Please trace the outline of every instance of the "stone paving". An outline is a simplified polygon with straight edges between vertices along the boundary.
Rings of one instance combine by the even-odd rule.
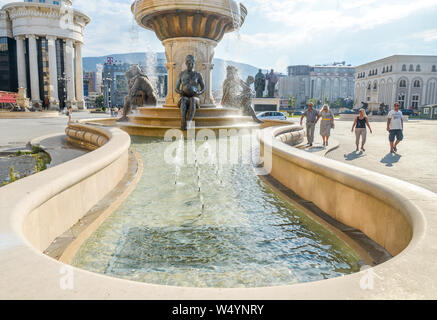
[[[67,125],[68,119],[66,116],[62,116],[54,118],[32,119],[0,119],[0,152],[10,149],[23,148],[26,146],[29,141],[35,138],[51,134],[63,133]],[[91,118],[100,118],[109,117],[109,115],[95,114],[91,114],[87,112],[78,112],[73,114],[72,120]]]
[[[336,128],[332,132],[332,137],[340,142],[340,147],[336,150],[329,153],[326,157],[360,167],[403,180],[428,189],[437,193],[437,121],[423,120],[411,120],[405,123],[404,134],[404,141],[398,145],[398,154],[390,154],[390,150],[386,128],[386,123],[371,123],[373,134],[368,133],[366,147],[365,145],[366,152],[355,152],[355,134],[351,132],[352,121],[336,121]]]
[[[40,144],[49,154],[52,160],[48,167],[52,167],[76,158],[86,153],[88,151],[69,146],[63,134],[68,120],[66,116],[62,116],[54,118],[28,119],[0,119],[0,184],[9,177],[10,167],[13,166],[15,171],[23,177],[34,173],[35,161],[33,157],[25,155],[18,157],[7,157],[8,153],[15,152],[19,150],[26,151],[30,151],[28,143],[32,140],[36,138],[48,135],[57,135],[43,139]],[[98,118],[109,117],[104,115],[93,115],[86,112],[73,113],[73,119]]]

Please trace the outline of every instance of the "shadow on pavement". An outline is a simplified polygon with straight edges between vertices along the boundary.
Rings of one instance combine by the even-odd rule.
[[[391,167],[396,163],[398,163],[402,156],[397,154],[388,153],[381,161],[381,163],[385,164],[387,167]]]
[[[348,154],[344,154],[344,157],[346,161],[352,161],[360,158],[365,156],[365,155],[362,151],[358,152],[356,151],[354,151]]]

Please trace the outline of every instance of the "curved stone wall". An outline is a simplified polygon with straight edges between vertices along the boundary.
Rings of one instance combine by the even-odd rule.
[[[0,298],[43,299],[165,299],[169,300],[208,299],[374,299],[425,299],[436,298],[437,272],[437,217],[435,213],[437,206],[437,195],[429,191],[402,181],[314,155],[294,148],[274,138],[284,132],[285,128],[271,127],[264,130],[264,137],[271,135],[271,139],[261,139],[262,149],[272,149],[273,177],[338,220],[361,230],[396,256],[392,259],[369,270],[338,278],[289,286],[241,289],[185,288],[151,285],[109,277],[70,267],[41,254],[54,238],[66,230],[117,182],[126,168],[129,137],[118,129],[92,129],[106,133],[110,140],[101,147],[85,156],[14,183],[0,189],[0,287],[9,289],[0,291]],[[66,276],[70,277],[70,286],[64,286]],[[373,287],[367,286],[369,277],[373,277]]]

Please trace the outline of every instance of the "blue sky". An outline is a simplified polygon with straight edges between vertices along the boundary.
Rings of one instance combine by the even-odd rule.
[[[416,54],[437,55],[437,0],[247,0],[243,0],[249,12],[246,22],[238,33],[227,34],[216,50],[216,57],[238,61],[264,68],[275,68],[275,70],[285,72],[287,66],[293,64],[314,64],[341,61],[357,65],[395,54]],[[137,26],[133,20],[129,7],[134,0],[73,0],[73,6],[92,17],[92,22],[86,27],[84,56],[98,56],[116,53],[151,51],[163,51],[163,47],[151,31],[144,30]],[[0,0],[1,5],[14,1]]]

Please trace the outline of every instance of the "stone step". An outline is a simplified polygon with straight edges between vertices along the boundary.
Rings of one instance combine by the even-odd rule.
[[[251,117],[243,116],[237,116],[215,117],[206,117],[196,116],[194,120],[196,122],[196,126],[202,127],[221,126],[226,126],[230,125],[252,123],[253,121]],[[177,127],[181,126],[181,119],[180,115],[171,117],[162,117],[144,116],[130,116],[129,119],[131,123],[142,125],[162,126]]]
[[[160,117],[180,117],[181,112],[179,108],[169,108],[160,107],[156,108],[137,108],[141,116]],[[239,109],[225,108],[201,108],[196,110],[196,116],[203,117],[220,117],[234,115],[236,116],[241,115],[241,111]]]
[[[138,136],[160,137],[164,137],[167,131],[173,129],[178,129],[178,127],[171,126],[153,125],[142,125],[131,123],[117,123],[117,127],[118,127],[126,132],[131,135]],[[256,123],[248,123],[246,124],[238,124],[219,126],[209,126],[202,127],[196,126],[196,132],[201,130],[208,129],[215,131],[217,133],[221,130],[240,130],[245,129],[250,130],[257,129],[261,129],[260,125]],[[186,130],[184,134],[186,137]]]

